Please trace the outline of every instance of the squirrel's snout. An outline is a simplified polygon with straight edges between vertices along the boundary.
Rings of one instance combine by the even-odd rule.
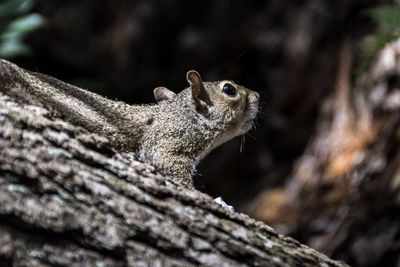
[[[260,97],[259,93],[249,90],[248,93],[248,100],[246,110],[246,118],[251,121],[255,118],[258,112],[259,101]]]
[[[254,91],[250,91],[249,94],[248,98],[250,103],[253,104],[258,104],[260,97],[259,93]]]
[[[260,99],[260,96],[258,92],[253,92],[255,98],[258,100]]]

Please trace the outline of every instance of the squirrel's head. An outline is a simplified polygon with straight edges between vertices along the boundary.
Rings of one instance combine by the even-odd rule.
[[[158,162],[162,169],[171,170],[169,174],[176,175],[183,173],[193,173],[198,162],[213,149],[231,139],[248,131],[252,126],[258,110],[259,94],[242,86],[236,84],[232,81],[203,82],[199,73],[192,70],[187,73],[186,78],[190,86],[177,95],[165,87],[159,87],[154,90],[155,99],[160,104],[155,106],[159,118],[154,119],[163,125],[155,131],[151,128],[149,140],[146,153],[152,162]]]
[[[199,73],[191,69],[187,74],[186,78],[190,85],[192,96],[192,101],[196,108],[196,110],[204,116],[224,126],[224,130],[227,138],[229,139],[247,132],[251,127],[256,116],[258,110],[259,94],[251,90],[227,80],[212,82],[203,82]]]
[[[211,123],[215,123],[223,136],[218,145],[234,137],[245,133],[250,129],[256,116],[258,110],[259,94],[251,90],[227,80],[212,82],[203,82],[201,76],[197,71],[192,70],[187,72],[186,78],[190,86],[186,92],[190,92],[191,97],[191,101],[199,115],[205,118]],[[157,102],[162,102],[174,99],[176,94],[164,87],[157,87],[154,92]]]

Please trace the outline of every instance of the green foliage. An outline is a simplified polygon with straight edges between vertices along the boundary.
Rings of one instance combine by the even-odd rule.
[[[28,14],[36,0],[8,0],[0,4],[0,58],[9,58],[21,55],[25,55],[29,53],[29,47],[22,42],[25,35],[41,27],[44,23],[43,17],[38,14]]]
[[[364,57],[361,63],[356,72],[356,76],[359,77],[368,67],[373,59],[380,50],[388,43],[400,37],[400,0],[395,0],[392,4],[379,6],[368,11],[368,14],[373,18],[377,25],[377,28],[375,32],[365,37],[363,41]]]
[[[396,32],[398,33],[400,29],[400,2],[399,0],[394,2],[394,3],[390,5],[386,5],[372,9],[369,13],[377,22],[380,28],[389,32]]]

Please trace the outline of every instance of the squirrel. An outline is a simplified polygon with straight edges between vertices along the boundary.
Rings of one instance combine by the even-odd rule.
[[[174,177],[187,185],[192,186],[192,176],[195,172],[197,164],[211,151],[218,146],[235,137],[246,133],[252,126],[258,110],[259,94],[251,90],[227,80],[212,82],[203,82],[199,72],[191,70],[185,75],[190,86],[177,94],[164,87],[158,87],[154,89],[154,96],[157,103],[138,105],[130,105],[120,101],[114,101],[40,73],[27,71],[8,61],[0,59],[0,91],[29,103],[43,107],[61,116],[70,123],[80,126],[91,132],[107,137],[118,152],[133,152],[139,160],[152,165],[162,174]]]

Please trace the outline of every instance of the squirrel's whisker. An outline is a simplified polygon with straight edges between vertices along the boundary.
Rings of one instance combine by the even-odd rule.
[[[245,143],[245,135],[244,133],[241,137],[240,152],[239,150],[240,154],[241,154],[243,150],[243,147]]]

